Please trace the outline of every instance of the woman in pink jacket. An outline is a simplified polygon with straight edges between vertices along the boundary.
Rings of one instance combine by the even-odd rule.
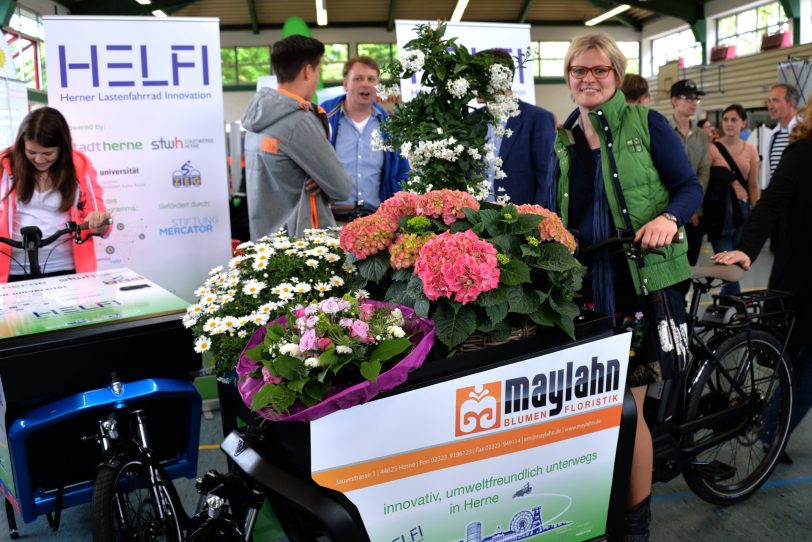
[[[96,179],[96,173],[89,159],[80,152],[73,150],[71,134],[65,118],[55,108],[43,107],[28,114],[21,124],[14,144],[0,154],[1,173],[0,190],[0,236],[21,241],[20,229],[27,226],[37,226],[47,236],[64,227],[67,222],[88,223],[88,233],[105,233],[108,228],[109,215],[105,209],[102,198],[102,190]],[[93,271],[97,268],[93,241],[77,244],[68,236],[65,242],[57,241],[41,255],[40,264],[45,276]],[[24,251],[4,245],[0,247],[0,283],[26,279],[29,271]]]

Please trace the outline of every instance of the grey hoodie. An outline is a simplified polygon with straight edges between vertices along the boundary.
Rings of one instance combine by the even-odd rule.
[[[351,178],[340,163],[327,137],[327,124],[320,119],[324,112],[316,105],[273,89],[263,88],[258,91],[248,106],[241,123],[248,132],[245,139],[246,171],[246,184],[251,238],[254,240],[283,228],[291,235],[301,237],[304,230],[312,227],[310,197],[304,186],[307,178],[312,178],[323,192],[315,198],[319,228],[336,225],[328,205],[329,201],[340,201],[350,198],[352,187]]]

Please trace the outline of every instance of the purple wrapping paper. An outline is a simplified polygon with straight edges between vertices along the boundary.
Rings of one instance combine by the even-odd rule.
[[[369,300],[364,303],[377,307],[399,308],[406,319],[412,320],[415,332],[410,339],[417,343],[409,354],[389,369],[381,373],[374,383],[366,380],[346,388],[335,388],[330,390],[322,401],[309,407],[299,402],[293,404],[286,415],[281,415],[269,407],[256,412],[266,419],[279,422],[302,422],[315,420],[341,409],[345,409],[365,403],[383,391],[389,390],[403,383],[411,371],[421,366],[435,342],[434,324],[431,320],[415,316],[415,311],[411,308],[394,304]],[[236,370],[238,377],[237,388],[246,405],[250,408],[254,396],[264,385],[263,380],[249,377],[261,364],[247,357],[245,352],[263,342],[267,330],[264,325],[253,334],[240,355]],[[283,315],[268,325],[279,323],[286,327],[287,317]]]

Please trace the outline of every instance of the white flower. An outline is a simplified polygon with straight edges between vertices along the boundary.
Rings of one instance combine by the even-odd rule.
[[[277,296],[281,299],[279,300],[287,301],[291,300],[295,297],[293,292],[289,291],[285,291],[281,293]]]
[[[215,275],[219,273],[223,270],[223,266],[216,266],[209,271],[209,275]]]
[[[187,307],[186,311],[188,316],[198,317],[203,314],[203,307],[199,304],[194,304]]]
[[[379,83],[377,87],[377,94],[381,99],[385,100],[391,97],[399,97],[401,93],[400,85],[397,83],[389,85],[383,83]]]
[[[268,322],[269,318],[269,314],[261,312],[254,312],[250,317],[251,320],[255,325],[260,326],[264,325]]]
[[[307,249],[308,245],[307,241],[303,240],[300,239],[293,242],[293,247],[302,250]]]
[[[242,243],[237,246],[237,250],[245,250],[255,244],[251,241],[247,241]]]
[[[286,293],[293,293],[293,285],[289,283],[282,283],[271,289],[271,292],[276,295],[281,297],[281,294]]]
[[[260,271],[265,270],[268,266],[268,261],[266,260],[255,260],[252,264],[252,268],[255,270]]]
[[[294,292],[300,294],[304,294],[310,292],[312,288],[309,283],[304,282],[297,284],[294,288]]]
[[[327,292],[329,292],[332,288],[329,284],[325,283],[317,283],[314,285],[314,289],[318,292],[319,292],[320,297],[324,297],[322,296]]]
[[[194,350],[198,353],[202,353],[208,351],[211,347],[211,341],[208,337],[204,336],[200,336],[195,342]]]
[[[334,287],[339,287],[343,286],[345,282],[342,278],[335,275],[330,278],[330,285]]]
[[[502,92],[511,88],[513,75],[512,71],[508,67],[501,63],[494,63],[490,68],[490,73],[489,90],[495,94]]]
[[[329,263],[333,263],[340,260],[340,256],[337,255],[333,253],[329,253],[324,256],[324,259]]]
[[[404,331],[400,326],[392,325],[387,328],[387,333],[388,333],[393,337],[397,338],[401,338],[405,336],[405,332]]]
[[[369,299],[370,295],[368,291],[361,289],[360,289],[355,292],[355,297],[359,300]]]
[[[393,325],[402,326],[404,323],[404,318],[402,313],[399,308],[394,308],[390,313],[390,320]]]
[[[300,357],[301,353],[299,346],[295,343],[286,343],[279,346],[279,350],[280,354],[287,355],[295,357]]]
[[[371,147],[373,151],[392,151],[393,147],[384,139],[379,129],[374,129],[371,135]]]
[[[208,291],[205,295],[200,298],[200,303],[205,306],[216,302],[218,298],[217,294],[210,291]]]
[[[517,116],[520,114],[518,103],[518,97],[512,93],[508,95],[496,95],[492,100],[487,102],[488,111],[494,116],[499,124],[505,124],[509,118]]]
[[[209,294],[209,289],[205,287],[200,287],[194,291],[194,295],[198,297],[203,297]]]
[[[351,347],[342,345],[337,345],[336,348],[336,352],[339,354],[351,354],[353,351]]]
[[[197,323],[198,319],[188,316],[190,315],[185,315],[182,319],[182,323],[184,327],[188,329],[192,327]]]
[[[423,52],[419,50],[411,50],[402,52],[399,59],[404,70],[406,71],[417,72],[422,70],[425,60],[425,56]]]
[[[252,279],[245,282],[242,289],[242,292],[255,298],[258,297],[259,293],[267,286],[263,282],[253,279]]]
[[[447,86],[449,93],[456,98],[461,98],[466,95],[469,87],[469,83],[467,79],[461,77],[455,80],[448,80]]]
[[[319,264],[318,260],[312,259],[307,259],[305,262],[306,265],[310,267],[315,269],[318,268]]]
[[[205,313],[208,314],[213,314],[217,312],[219,309],[221,307],[217,304],[209,304],[205,309]]]
[[[308,369],[318,368],[320,365],[320,361],[318,357],[309,357],[311,358],[307,358],[304,362],[305,367],[310,368]]]

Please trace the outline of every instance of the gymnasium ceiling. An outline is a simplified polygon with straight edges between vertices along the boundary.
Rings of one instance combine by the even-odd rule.
[[[631,4],[631,9],[603,24],[623,25],[640,30],[642,22],[659,15],[671,15],[692,24],[702,18],[704,0],[626,0],[622,2],[606,0],[470,0],[463,16],[462,21],[485,21],[529,23],[535,25],[578,25],[622,3]],[[159,9],[172,16],[205,17],[220,17],[222,30],[258,30],[279,28],[290,16],[300,16],[311,26],[316,27],[316,4],[314,0],[152,0],[151,5],[142,5],[133,0],[57,0],[77,15],[151,15],[152,10]],[[322,0],[328,12],[328,27],[347,27],[368,26],[393,28],[395,19],[433,20],[450,18],[457,0]]]

